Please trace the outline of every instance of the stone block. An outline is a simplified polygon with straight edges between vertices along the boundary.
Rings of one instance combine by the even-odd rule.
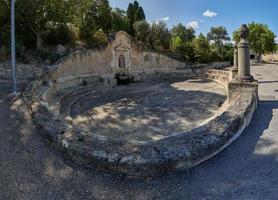
[[[255,80],[251,82],[245,82],[234,80],[228,84],[228,96],[229,102],[231,102],[233,101],[239,96],[246,93],[251,93],[255,96],[258,97],[258,82]]]

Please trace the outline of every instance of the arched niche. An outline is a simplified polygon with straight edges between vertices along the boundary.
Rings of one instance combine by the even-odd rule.
[[[118,72],[123,72],[128,73],[130,64],[130,48],[128,47],[123,43],[122,43],[118,45],[113,49],[113,66],[116,70]]]

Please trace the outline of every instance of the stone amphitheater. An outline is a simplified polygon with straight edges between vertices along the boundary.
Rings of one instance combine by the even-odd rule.
[[[24,98],[29,106],[34,123],[43,136],[48,139],[51,144],[62,151],[75,162],[101,170],[138,177],[154,176],[171,171],[188,169],[205,161],[217,154],[239,137],[242,132],[249,124],[257,105],[257,82],[253,80],[242,80],[240,76],[243,72],[245,78],[248,72],[241,63],[241,59],[239,55],[239,68],[230,66],[230,63],[217,63],[199,66],[190,66],[161,54],[145,51],[125,32],[118,32],[115,37],[104,50],[95,51],[89,50],[77,52],[64,58],[45,72],[41,78],[29,84],[24,94]]]

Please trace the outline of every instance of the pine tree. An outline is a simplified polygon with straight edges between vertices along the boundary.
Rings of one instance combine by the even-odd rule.
[[[130,3],[127,10],[127,15],[129,22],[129,33],[134,36],[135,34],[134,27],[133,29],[133,24],[136,22],[145,20],[145,14],[143,9],[136,0],[134,3]]]

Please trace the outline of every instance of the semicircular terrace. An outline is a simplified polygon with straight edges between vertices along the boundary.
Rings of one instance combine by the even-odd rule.
[[[237,83],[232,81],[235,75],[233,70],[217,69],[224,63],[196,67],[192,67],[163,55],[142,51],[125,32],[119,32],[105,50],[78,52],[60,61],[43,79],[35,81],[26,89],[25,99],[29,103],[34,122],[42,134],[50,140],[52,144],[65,152],[74,160],[101,170],[137,176],[151,176],[166,172],[190,168],[214,156],[235,140],[249,123],[257,104],[256,84],[250,83]],[[117,85],[119,77],[129,78],[133,83],[129,85]]]

